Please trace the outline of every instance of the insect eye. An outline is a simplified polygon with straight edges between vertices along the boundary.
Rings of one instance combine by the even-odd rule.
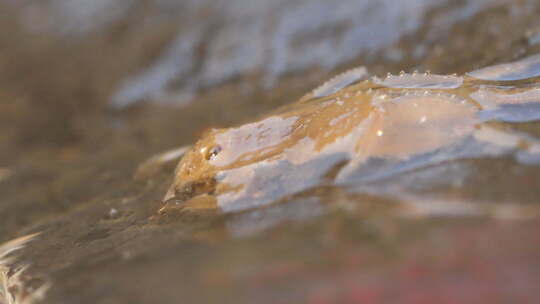
[[[220,145],[217,145],[213,147],[208,151],[208,153],[206,157],[207,160],[211,160],[212,159],[216,156],[221,152],[222,148]]]

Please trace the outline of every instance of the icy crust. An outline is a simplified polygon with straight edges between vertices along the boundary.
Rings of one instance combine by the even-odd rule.
[[[331,95],[344,88],[350,85],[367,77],[368,73],[366,68],[362,66],[363,67],[358,67],[338,75],[323,84],[312,91],[312,98],[320,98],[325,97]]]
[[[61,30],[74,34],[105,27],[112,21],[130,17],[130,12],[143,4],[146,12],[163,12],[163,15],[144,15],[128,27],[135,33],[154,33],[145,29],[156,19],[179,21],[178,34],[167,43],[156,58],[147,65],[139,66],[135,73],[122,81],[112,98],[112,105],[120,109],[145,100],[182,105],[190,101],[200,90],[237,79],[247,79],[254,75],[262,75],[261,81],[246,85],[274,87],[282,76],[303,73],[313,69],[330,71],[360,58],[369,58],[370,54],[381,54],[391,60],[401,60],[407,53],[392,46],[405,36],[416,32],[426,21],[425,15],[450,0],[426,0],[404,1],[387,0],[369,1],[344,0],[340,1],[310,0],[191,0],[187,1],[159,0],[146,1],[136,0],[117,1],[111,0],[88,1],[84,0],[56,1],[44,0],[39,2],[54,2],[58,13],[49,23],[68,28]],[[437,20],[437,26],[429,29],[432,35],[440,35],[462,20],[467,19],[483,8],[498,4],[501,0],[481,0],[461,3],[448,8],[448,17]],[[210,22],[199,22],[199,16],[204,16]],[[419,44],[417,50],[424,50],[427,46]],[[416,52],[419,57],[424,51]],[[44,22],[38,22],[41,29]]]
[[[456,75],[442,75],[432,74],[428,72],[424,73],[420,73],[416,72],[411,74],[402,72],[398,75],[393,75],[389,74],[384,78],[373,77],[372,81],[378,85],[390,88],[412,89],[416,88],[437,89],[454,89],[460,87],[463,83],[463,78]]]
[[[468,76],[483,80],[494,81],[512,81],[521,80],[538,77],[540,76],[540,54],[536,54],[513,62],[495,65],[475,70],[471,72],[467,73]]]

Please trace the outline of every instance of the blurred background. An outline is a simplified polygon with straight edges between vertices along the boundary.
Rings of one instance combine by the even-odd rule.
[[[178,218],[165,223],[149,223],[171,179],[175,164],[168,165],[146,181],[134,181],[132,176],[139,163],[162,151],[194,142],[206,128],[236,125],[286,103],[290,103],[338,72],[364,64],[373,75],[430,70],[434,73],[462,73],[488,65],[510,61],[540,51],[540,2],[531,0],[338,0],[123,0],[3,0],[0,5],[0,242],[39,230],[45,233],[19,252],[15,265],[32,264],[21,279],[27,304],[32,301],[31,291],[50,284],[42,303],[378,303],[539,303],[539,221],[502,221],[487,217],[403,218],[392,211],[393,199],[346,193],[341,189],[318,189],[316,194],[294,198],[274,208],[234,215]],[[458,162],[437,169],[444,182],[426,185],[420,192],[439,193],[462,202],[538,204],[540,170],[503,157]],[[540,135],[538,123],[503,126]]]

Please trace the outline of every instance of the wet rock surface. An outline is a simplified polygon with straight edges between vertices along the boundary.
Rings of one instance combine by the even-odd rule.
[[[540,170],[536,161],[525,162],[507,155],[456,160],[387,178],[364,188],[318,187],[286,197],[272,206],[228,215],[204,210],[155,216],[174,173],[173,162],[139,181],[132,178],[138,164],[167,149],[193,143],[207,128],[234,126],[295,100],[336,73],[363,63],[374,75],[419,70],[441,74],[462,73],[535,54],[540,50],[533,37],[539,25],[536,1],[414,1],[396,5],[394,1],[344,1],[332,7],[321,1],[237,1],[149,1],[97,1],[87,7],[80,1],[3,2],[0,36],[4,48],[0,56],[0,240],[5,241],[35,232],[42,233],[0,264],[8,270],[0,280],[21,283],[7,292],[21,302],[46,285],[42,303],[202,303],[227,301],[237,303],[423,303],[427,302],[498,303],[539,301],[538,232],[537,206],[539,198]],[[537,121],[519,122],[492,122],[497,130],[522,133],[540,139]]]

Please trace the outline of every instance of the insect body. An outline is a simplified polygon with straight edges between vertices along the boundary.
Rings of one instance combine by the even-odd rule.
[[[539,111],[524,111],[540,101],[540,54],[515,62],[477,70],[463,76],[422,73],[391,75],[385,78],[368,78],[365,68],[358,68],[338,76],[313,91],[296,102],[281,108],[258,120],[237,127],[210,130],[184,155],[176,170],[173,182],[165,197],[164,202],[215,208],[225,212],[243,210],[271,203],[285,196],[322,184],[344,184],[359,183],[435,163],[443,159],[472,156],[460,153],[459,145],[470,139],[478,143],[490,142],[515,149],[518,142],[528,141],[529,152],[539,150],[534,140],[518,134],[506,134],[505,144],[500,141],[500,132],[491,130],[483,123],[490,120],[526,121],[540,119]],[[373,170],[373,160],[383,161],[385,165]],[[472,149],[472,154],[482,152]]]

